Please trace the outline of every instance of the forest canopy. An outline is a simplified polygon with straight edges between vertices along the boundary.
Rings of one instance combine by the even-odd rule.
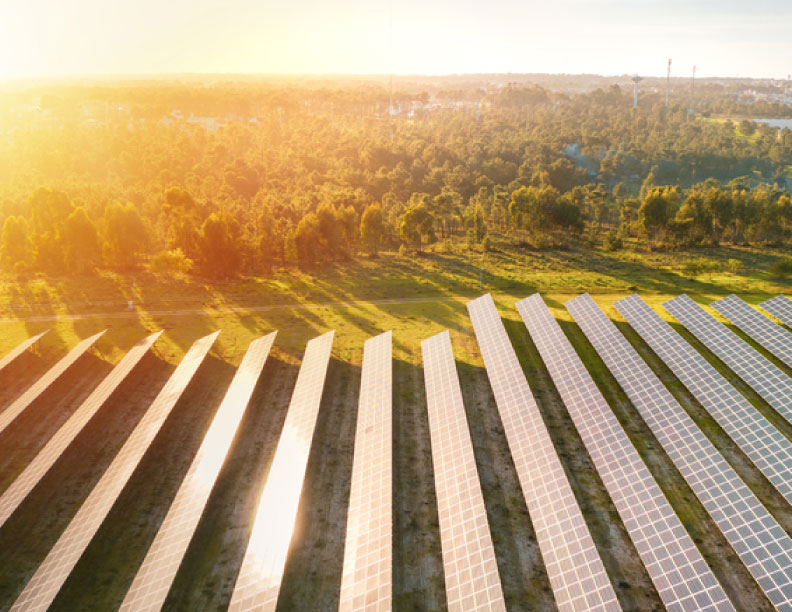
[[[558,248],[573,241],[590,248],[661,248],[728,243],[787,244],[792,240],[792,206],[788,192],[792,162],[792,131],[750,120],[755,117],[789,116],[789,107],[765,102],[741,103],[735,93],[715,85],[700,87],[693,112],[688,90],[675,87],[668,108],[662,90],[643,92],[637,109],[632,108],[632,90],[615,84],[581,93],[551,91],[535,84],[387,92],[368,83],[337,89],[249,82],[202,85],[172,83],[42,87],[3,92],[0,97],[0,264],[4,274],[84,274],[105,269],[128,273],[147,265],[152,271],[228,278],[240,274],[266,275],[274,266],[315,266],[392,248],[419,253],[434,241],[465,240],[470,247],[489,248],[489,233],[500,232],[525,248]]]

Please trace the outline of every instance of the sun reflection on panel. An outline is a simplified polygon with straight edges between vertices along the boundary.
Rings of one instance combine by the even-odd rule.
[[[229,610],[235,612],[251,610],[275,610],[287,554],[293,532],[309,454],[323,389],[334,333],[332,331],[308,342],[286,419],[265,486],[261,495],[250,539],[234,590]]]

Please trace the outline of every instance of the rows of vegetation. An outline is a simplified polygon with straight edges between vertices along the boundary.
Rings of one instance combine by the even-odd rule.
[[[84,274],[106,269],[130,272],[144,265],[161,274],[193,273],[215,278],[266,274],[275,266],[315,266],[389,248],[420,253],[427,245],[465,238],[472,249],[488,250],[491,232],[501,233],[523,248],[563,248],[573,243],[592,248],[670,248],[722,244],[784,245],[792,239],[792,203],[786,189],[792,158],[792,132],[750,122],[713,121],[712,112],[750,111],[731,94],[711,87],[697,94],[698,114],[689,114],[687,92],[678,92],[667,109],[658,94],[648,94],[634,111],[630,93],[616,86],[580,94],[554,93],[535,86],[458,92],[455,106],[432,105],[426,92],[397,92],[401,115],[391,116],[384,91],[368,88],[327,91],[258,85],[205,87],[133,85],[125,87],[69,88],[8,94],[0,102],[10,128],[0,142],[0,265],[6,274]],[[767,113],[784,110],[765,105]]]

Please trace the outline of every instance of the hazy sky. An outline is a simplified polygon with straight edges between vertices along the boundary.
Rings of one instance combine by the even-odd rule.
[[[668,57],[673,59],[672,74],[687,77],[694,63],[700,76],[750,76],[785,78],[792,70],[792,0],[551,0],[433,0],[189,0],[0,0],[0,78],[61,75],[205,72],[365,74],[393,72],[399,74],[435,74],[489,72],[545,72],[664,75]]]

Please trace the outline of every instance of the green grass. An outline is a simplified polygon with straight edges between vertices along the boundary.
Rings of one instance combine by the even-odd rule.
[[[136,340],[157,329],[167,330],[157,347],[161,358],[175,364],[194,339],[217,328],[223,329],[215,354],[232,363],[237,363],[249,341],[260,333],[279,328],[278,348],[296,358],[308,338],[333,328],[337,330],[335,355],[341,359],[352,359],[366,337],[393,328],[397,358],[410,358],[414,340],[463,323],[464,306],[454,302],[490,291],[507,309],[516,300],[538,291],[557,303],[583,292],[590,292],[598,303],[606,307],[621,296],[636,291],[654,303],[683,292],[698,300],[709,300],[734,292],[754,301],[789,290],[790,283],[771,278],[766,271],[781,251],[736,247],[668,253],[622,251],[614,253],[576,249],[538,253],[514,249],[506,237],[494,239],[494,250],[485,256],[457,245],[455,253],[433,253],[405,258],[389,252],[376,259],[363,258],[313,271],[281,270],[267,278],[243,278],[227,283],[210,283],[199,280],[163,280],[144,273],[132,278],[107,275],[75,279],[35,279],[24,282],[10,280],[0,281],[0,355],[33,333],[52,327],[53,331],[41,344],[41,351],[56,353],[105,327],[109,330],[99,347],[103,357],[114,363]],[[744,273],[737,275],[725,273],[688,278],[680,272],[685,260],[701,256],[724,263],[733,258],[743,263]],[[31,316],[88,315],[78,320],[63,319],[53,322],[24,321]],[[390,304],[377,301],[429,298],[444,298],[436,303]],[[129,300],[134,300],[135,317],[107,318],[106,313],[123,313]],[[159,311],[187,310],[191,313],[172,317]],[[340,307],[321,304],[374,302]],[[283,308],[263,311],[250,310],[270,306]],[[483,269],[481,290],[479,284],[479,266]]]
[[[336,329],[333,360],[306,480],[307,502],[301,512],[301,541],[287,570],[283,597],[298,610],[309,600],[336,604],[363,342],[378,333],[392,328],[394,353],[394,478],[404,494],[396,498],[394,593],[398,609],[444,608],[443,583],[419,341],[446,329],[450,330],[506,596],[514,610],[543,609],[553,600],[464,302],[484,292],[492,293],[599,546],[613,548],[605,558],[614,581],[632,586],[618,590],[626,609],[654,609],[658,600],[561,401],[513,304],[518,300],[539,291],[581,355],[630,436],[713,566],[743,607],[762,609],[763,601],[752,581],[734,560],[726,558],[711,521],[563,306],[565,301],[586,291],[614,319],[697,421],[790,531],[792,516],[753,466],[747,465],[714,423],[628,328],[611,304],[636,291],[662,316],[671,321],[661,302],[684,292],[704,304],[734,291],[753,304],[791,289],[789,282],[771,278],[766,272],[781,250],[734,247],[675,253],[625,251],[614,253],[574,249],[539,253],[514,249],[505,237],[495,237],[494,250],[485,256],[456,244],[456,252],[401,257],[393,252],[309,271],[281,270],[267,278],[243,278],[229,283],[161,279],[142,273],[133,279],[107,275],[76,279],[41,279],[0,281],[0,356],[31,334],[52,328],[35,352],[41,369],[61,356],[80,339],[107,327],[108,331],[98,345],[98,356],[113,364],[144,335],[164,328],[149,375],[161,383],[173,367],[194,340],[217,329],[223,330],[213,351],[213,363],[192,393],[197,400],[182,411],[196,409],[196,423],[206,425],[228,379],[252,338],[278,329],[271,365],[250,414],[198,531],[204,547],[193,546],[171,594],[172,602],[188,607],[212,607],[226,601],[260,480],[266,472],[306,341],[323,332]],[[95,565],[104,563],[105,601],[117,603],[142,551],[134,537],[115,539],[125,529],[126,511],[111,514],[102,534],[59,601],[63,609],[78,609],[98,603],[91,594]],[[160,460],[168,462],[198,445],[202,427],[183,433],[175,423],[169,437],[186,436],[183,445],[163,439],[136,479],[140,494],[126,493],[130,507],[142,499],[169,499],[178,483],[161,476]],[[743,273],[686,278],[681,271],[684,261],[700,257],[743,262]],[[91,473],[84,456],[74,452],[64,464],[76,478]],[[772,412],[743,385],[740,389],[764,412]],[[14,573],[0,571],[0,586],[13,583]],[[156,519],[137,529],[153,538]],[[133,568],[114,579],[115,563]],[[725,366],[702,350],[718,369],[728,374]],[[129,299],[135,302],[135,313],[124,314]],[[139,397],[135,410],[144,410],[147,396]],[[112,409],[120,409],[126,398],[118,398]],[[34,320],[36,316],[57,317],[54,321]],[[151,395],[152,384],[137,385]],[[30,529],[41,529],[32,515]]]

